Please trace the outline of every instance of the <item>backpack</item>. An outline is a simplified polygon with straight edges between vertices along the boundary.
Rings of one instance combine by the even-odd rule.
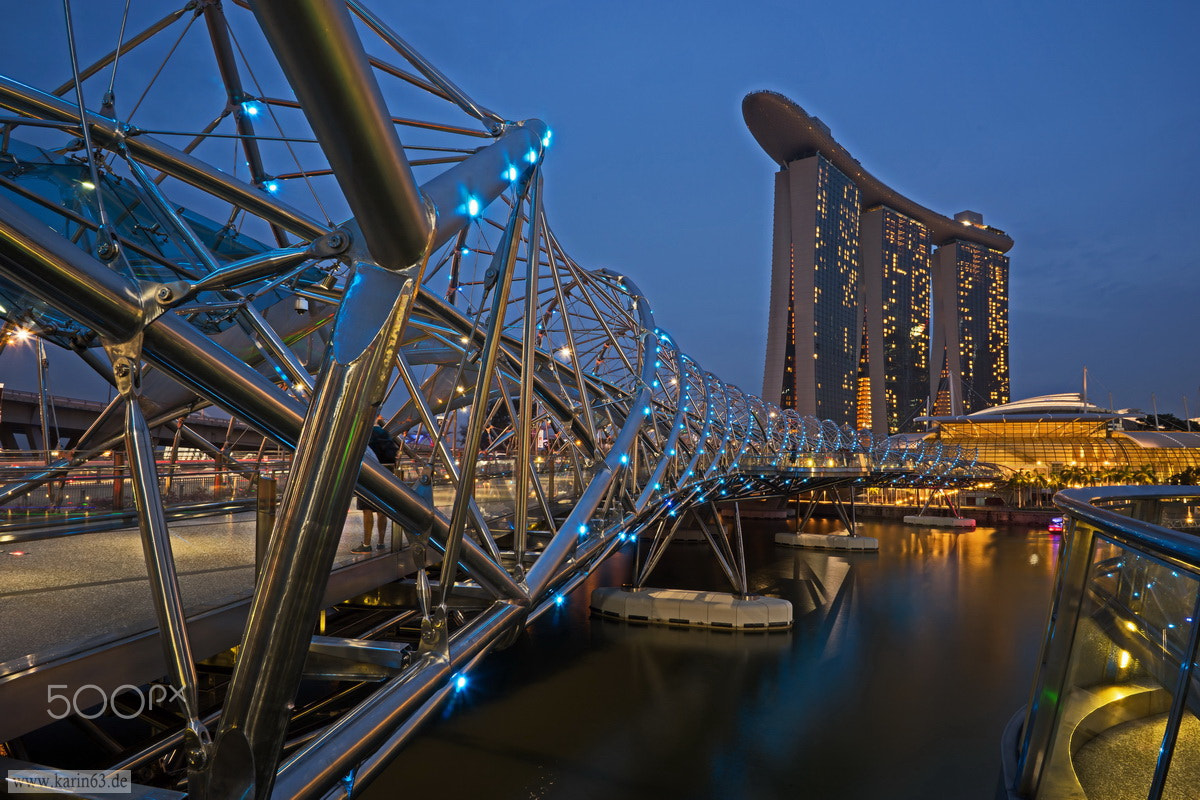
[[[388,433],[382,427],[374,426],[370,434],[369,447],[382,464],[396,464],[400,449]]]

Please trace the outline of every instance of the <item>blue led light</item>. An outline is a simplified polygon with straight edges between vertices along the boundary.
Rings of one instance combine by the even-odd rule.
[[[648,416],[651,412],[651,407],[647,406],[643,408],[643,414]]]
[[[515,182],[519,175],[518,171],[515,166],[510,166],[502,173],[502,177],[510,182]]]
[[[542,143],[543,147],[549,147],[550,145],[553,133],[551,129],[547,129],[546,133],[542,139]]]
[[[460,251],[461,255],[465,256],[469,255],[471,251],[470,248],[466,247],[462,247]]]
[[[469,216],[474,217],[478,216],[481,210],[481,205],[478,199],[474,197],[469,197],[466,204],[466,209]]]
[[[278,181],[271,180],[264,183],[264,188],[270,193],[274,194],[278,192],[280,187]]]
[[[580,524],[578,527],[578,531],[580,535],[586,535],[588,531],[588,526],[585,524]]]
[[[555,595],[555,604],[561,606],[564,602],[564,598],[561,594]]]
[[[467,677],[464,675],[458,675],[454,683],[456,690],[460,691],[466,688],[468,681]]]
[[[259,105],[256,101],[250,100],[242,103],[241,106],[244,113],[250,117],[254,117],[258,116],[260,109]]]
[[[527,152],[525,156],[525,160],[531,164],[536,164],[538,159],[538,155],[536,150],[532,149]]]
[[[623,453],[620,457],[620,463],[623,464],[628,464],[628,455]]]

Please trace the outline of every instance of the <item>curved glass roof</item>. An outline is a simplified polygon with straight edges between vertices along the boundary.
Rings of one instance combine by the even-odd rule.
[[[97,197],[102,194],[111,225],[121,245],[119,256],[110,267],[133,280],[157,283],[199,278],[208,270],[172,232],[168,222],[158,217],[140,186],[109,171],[102,171],[99,186],[94,184],[84,158],[52,151],[11,139],[0,154],[0,193],[86,252],[95,254],[100,220]],[[81,326],[0,276],[0,317],[12,323],[36,328],[40,335],[63,346],[88,345],[88,333]],[[178,212],[221,265],[267,251],[272,248],[238,231],[233,223],[223,225],[182,207]],[[219,331],[225,325],[222,315],[209,315],[208,320],[198,320],[200,326]]]

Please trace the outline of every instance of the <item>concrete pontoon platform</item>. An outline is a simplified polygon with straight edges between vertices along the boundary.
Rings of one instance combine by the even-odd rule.
[[[590,605],[592,610],[602,616],[629,621],[660,624],[738,630],[774,630],[791,628],[793,616],[791,603],[780,598],[757,596],[744,599],[725,593],[671,589],[651,589],[632,590],[615,587],[601,587],[593,591]]]
[[[787,546],[811,549],[859,551],[878,551],[880,546],[877,538],[854,535],[844,532],[829,534],[803,533],[780,532],[775,534],[775,543]]]
[[[976,527],[976,521],[970,518],[908,515],[903,517],[903,522],[908,524],[931,527]]]

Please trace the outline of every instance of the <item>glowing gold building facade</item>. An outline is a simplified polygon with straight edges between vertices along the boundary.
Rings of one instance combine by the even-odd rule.
[[[1125,423],[1136,416],[1087,404],[1078,394],[1068,393],[1024,399],[964,415],[932,417],[926,439],[956,445],[975,453],[978,460],[998,466],[1004,476],[1019,471],[1048,474],[1076,468],[1107,476],[1112,483],[1143,483],[1143,478],[1132,473],[1138,469],[1149,473],[1159,483],[1186,469],[1200,467],[1200,432],[1141,430],[1124,430]]]

